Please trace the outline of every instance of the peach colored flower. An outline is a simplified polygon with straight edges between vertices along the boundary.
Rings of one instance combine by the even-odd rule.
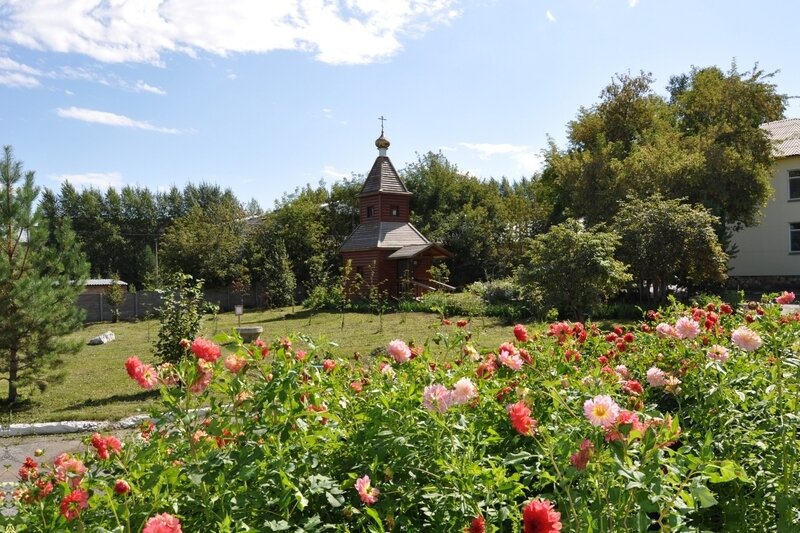
[[[776,303],[781,304],[791,304],[795,300],[795,296],[794,292],[790,292],[784,291],[781,295],[776,298]]]
[[[370,483],[370,479],[368,475],[364,475],[363,477],[357,479],[355,483],[355,488],[357,491],[362,502],[368,505],[376,503],[380,492],[377,488],[371,487]]]
[[[680,339],[693,339],[700,333],[700,325],[694,320],[688,317],[682,317],[677,320],[675,327],[675,331]]]
[[[451,394],[452,403],[459,405],[467,403],[478,395],[477,389],[473,382],[468,377],[463,377],[456,382],[456,383]]]
[[[225,358],[224,365],[230,372],[235,374],[240,372],[247,364],[247,360],[246,359],[235,354],[230,354]]]
[[[67,453],[62,453],[55,459],[53,464],[55,468],[55,477],[57,481],[66,482],[74,489],[79,485],[87,471],[86,465],[79,459],[74,457]]]
[[[720,345],[714,344],[716,345],[711,346],[707,353],[707,357],[712,360],[718,362],[726,362],[729,358],[729,353],[728,349]]]
[[[175,517],[167,513],[162,513],[162,514],[151,517],[147,522],[141,533],[182,533],[180,521]]]
[[[666,379],[666,375],[663,370],[662,370],[657,367],[651,367],[647,372],[647,380],[650,386],[656,388],[664,387]]]
[[[680,338],[678,331],[674,327],[669,324],[665,323],[660,323],[655,328],[657,333],[660,337],[669,338]]]
[[[762,344],[762,340],[756,332],[744,326],[741,326],[734,330],[731,335],[731,339],[733,343],[743,350],[749,352],[755,351],[760,348]]]

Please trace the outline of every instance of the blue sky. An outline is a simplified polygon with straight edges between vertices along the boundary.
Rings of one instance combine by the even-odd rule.
[[[254,197],[265,209],[297,187],[367,172],[377,154],[373,142],[380,132],[379,116],[385,116],[390,156],[398,170],[429,150],[440,151],[461,170],[482,178],[531,176],[540,165],[540,152],[550,136],[563,147],[566,126],[581,106],[591,106],[615,73],[650,71],[662,93],[670,76],[713,64],[728,70],[734,57],[741,71],[758,64],[765,71],[781,70],[773,79],[780,92],[800,96],[800,67],[796,21],[800,19],[800,1],[589,0],[0,0],[0,144],[11,144],[27,170],[36,170],[37,185],[57,189],[65,178],[77,186],[145,186],[155,190],[204,181],[231,188],[243,202]],[[786,116],[800,118],[800,102],[791,99]]]

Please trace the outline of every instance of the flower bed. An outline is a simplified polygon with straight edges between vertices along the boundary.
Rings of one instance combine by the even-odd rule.
[[[518,324],[503,345],[481,350],[472,343],[468,322],[444,323],[425,345],[413,347],[393,339],[381,355],[344,357],[305,338],[306,352],[295,348],[291,339],[235,345],[227,352],[206,339],[183,343],[189,356],[179,364],[154,368],[131,357],[126,371],[145,388],[160,387],[164,408],[137,438],[121,445],[112,435],[94,435],[81,456],[61,455],[53,465],[38,465],[33,457],[20,469],[20,488],[15,492],[18,530],[177,531],[526,531],[787,531],[799,520],[800,475],[797,470],[800,315],[780,316],[780,305],[765,302],[735,311],[723,303],[690,309],[674,304],[634,327],[603,331],[591,324],[559,322],[535,333]],[[235,340],[222,335],[213,341],[223,344]]]

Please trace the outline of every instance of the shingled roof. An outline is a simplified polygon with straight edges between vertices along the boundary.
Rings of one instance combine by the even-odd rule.
[[[388,156],[382,155],[377,157],[359,194],[361,196],[381,192],[399,194],[412,194],[406,187],[393,165]]]
[[[800,119],[796,118],[788,119],[770,122],[761,125],[773,142],[772,155],[777,158],[787,157],[800,155]]]
[[[427,245],[432,244],[412,224],[400,222],[373,222],[360,224],[345,241],[340,248],[340,252],[358,251],[378,248],[383,249],[398,249],[412,245]]]

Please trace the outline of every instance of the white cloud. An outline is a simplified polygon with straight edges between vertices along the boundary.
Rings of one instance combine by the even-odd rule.
[[[72,184],[87,187],[92,187],[101,189],[116,188],[120,188],[124,185],[122,175],[116,172],[102,173],[67,174],[51,176],[50,179],[57,182],[68,182]]]
[[[546,12],[546,16],[549,22],[551,22],[551,23],[556,21],[556,18],[549,9]]]
[[[11,87],[29,88],[41,85],[37,77],[41,76],[41,72],[36,69],[15,61],[7,57],[0,57],[0,85]]]
[[[232,81],[237,79],[238,77],[237,75],[233,73],[229,73],[228,75],[227,73],[226,79],[230,80]]]
[[[345,179],[351,176],[347,173],[343,172],[336,169],[333,166],[327,165],[322,169],[322,174],[327,177],[335,179]]]
[[[329,108],[323,108],[322,110],[323,116],[327,119],[332,119],[333,117],[333,113],[331,109]]]
[[[543,156],[538,152],[530,150],[527,146],[521,145],[515,145],[504,143],[460,143],[458,144],[476,153],[477,157],[482,160],[486,160],[498,156],[503,156],[508,157],[515,162],[520,169],[528,173],[533,173],[541,169],[543,162]]]
[[[487,159],[499,154],[508,154],[522,152],[527,148],[524,146],[519,146],[508,144],[476,143],[458,143],[462,146],[477,153],[478,157],[481,159]]]
[[[56,111],[58,116],[82,121],[120,127],[124,127],[164,133],[174,134],[185,133],[177,129],[160,127],[153,125],[146,121],[135,120],[126,116],[113,113],[83,108],[73,107],[65,108],[58,108]]]
[[[136,92],[146,92],[159,95],[165,95],[168,93],[162,89],[148,84],[139,79],[133,87]]]
[[[514,155],[513,158],[519,165],[524,170],[529,173],[533,173],[538,171],[542,168],[544,161],[542,154],[538,152],[526,151]]]
[[[194,54],[204,52],[222,56],[238,53],[262,53],[278,50],[311,51],[319,61],[334,64],[365,64],[390,57],[402,48],[401,38],[421,35],[435,25],[446,23],[460,14],[454,7],[459,0],[92,0],[4,0],[0,30],[0,39],[33,49],[86,55],[103,62],[137,62],[163,64],[162,56],[172,53]]]
[[[628,0],[629,8],[630,6],[632,8],[637,6],[639,0]]]

